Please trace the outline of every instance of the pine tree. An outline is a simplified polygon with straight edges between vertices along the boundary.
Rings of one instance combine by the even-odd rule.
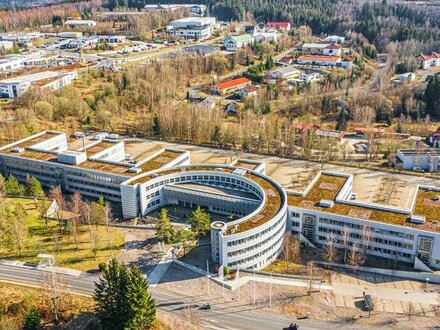
[[[94,297],[96,304],[97,314],[104,329],[125,330],[130,330],[145,329],[154,324],[156,310],[155,303],[148,292],[148,282],[136,266],[129,268],[124,264],[120,264],[116,259],[112,259],[108,265],[104,264],[100,264],[101,276],[99,281],[96,285]]]
[[[32,308],[27,314],[25,317],[24,323],[23,326],[23,330],[38,330],[42,329],[40,316],[34,308]]]
[[[138,267],[133,265],[130,269],[130,281],[128,287],[128,292],[127,296],[130,309],[129,320],[123,330],[133,330],[144,329],[154,324],[156,309],[155,302],[148,291],[148,284]]]
[[[13,196],[23,196],[25,192],[25,188],[14,176],[10,175],[8,179],[4,182],[4,187],[6,194]]]
[[[439,98],[440,92],[440,76],[437,76],[430,79],[427,86],[425,91],[426,109],[429,114],[436,117],[440,117],[440,96]]]
[[[202,210],[200,206],[197,207],[197,208],[192,214],[189,218],[189,222],[191,226],[191,229],[195,236],[196,237],[198,238],[205,235],[209,232],[210,228],[210,215]]]
[[[34,177],[29,177],[31,178],[27,181],[26,188],[26,195],[31,197],[40,198],[44,196],[45,194],[41,184],[39,180]]]
[[[346,111],[345,109],[341,109],[340,111],[338,120],[336,126],[336,130],[338,130],[342,131],[346,129],[347,124]]]
[[[161,129],[159,117],[155,113],[153,120],[153,132],[154,136],[160,136],[161,134]]]
[[[168,217],[168,213],[167,209],[163,208],[161,210],[160,217],[156,225],[156,235],[159,241],[162,242],[169,244],[173,239],[174,234],[174,230],[171,224],[170,218]]]

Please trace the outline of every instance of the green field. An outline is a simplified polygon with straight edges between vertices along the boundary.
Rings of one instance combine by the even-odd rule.
[[[58,221],[48,221],[48,227],[46,228],[45,220],[40,216],[40,212],[37,208],[33,200],[29,199],[13,198],[6,198],[6,204],[11,207],[17,206],[22,207],[26,210],[26,218],[28,229],[28,236],[21,257],[18,256],[18,251],[15,249],[0,247],[0,258],[4,258],[29,262],[38,262],[37,256],[39,253],[52,254],[55,256],[56,266],[72,268],[80,270],[88,270],[97,268],[99,262],[104,262],[113,257],[116,257],[124,242],[124,235],[121,230],[109,227],[109,235],[107,234],[106,226],[91,226],[92,236],[96,238],[96,260],[92,248],[92,244],[90,238],[89,227],[85,225],[79,226],[77,238],[78,244],[75,244],[74,235],[70,232],[60,232]],[[109,250],[109,236],[111,245],[111,250]]]

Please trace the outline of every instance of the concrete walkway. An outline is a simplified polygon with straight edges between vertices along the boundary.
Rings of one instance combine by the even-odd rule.
[[[158,284],[172,263],[173,261],[173,248],[170,248],[159,262],[151,273],[148,279],[149,286],[154,287]]]

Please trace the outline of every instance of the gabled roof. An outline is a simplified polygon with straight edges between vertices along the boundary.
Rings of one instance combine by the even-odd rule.
[[[421,54],[415,57],[418,59],[420,59],[424,61],[428,61],[435,58],[440,59],[440,54],[435,52],[431,52],[433,53],[430,55]]]
[[[236,42],[253,42],[254,38],[254,37],[248,34],[242,34],[244,35],[234,36],[229,36],[225,38],[225,41],[229,39],[231,39],[235,41]]]
[[[290,24],[289,22],[267,22],[267,24],[266,25],[270,27],[283,28],[288,28]]]
[[[336,56],[323,56],[305,55],[301,55],[296,59],[299,60],[303,60],[320,61],[333,62],[337,62],[340,58]]]
[[[249,78],[242,77],[240,78],[239,78],[223,82],[216,84],[216,87],[219,89],[225,89],[240,85],[245,84],[251,83],[251,80],[247,79]]]
[[[292,62],[292,58],[287,56],[286,57],[282,57],[278,62],[284,63],[288,63]]]
[[[324,48],[327,49],[339,49],[342,48],[338,45],[334,44],[329,44],[329,45]]]

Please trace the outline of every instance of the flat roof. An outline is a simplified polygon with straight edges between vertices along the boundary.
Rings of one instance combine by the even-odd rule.
[[[50,138],[57,135],[59,135],[62,133],[47,131],[46,132],[40,135],[34,137],[22,142],[18,141],[16,143],[12,143],[9,147],[5,148],[4,147],[0,147],[0,153],[7,154],[5,153],[9,153],[13,150],[11,149],[20,148],[26,148],[33,145],[37,144]],[[19,155],[21,154],[19,153],[13,153]]]
[[[87,155],[90,156],[92,156],[105,150],[120,142],[112,142],[101,140],[100,142],[93,145],[89,147],[86,146]]]
[[[413,214],[425,216],[427,220],[425,224],[417,224],[409,222],[410,215],[402,213],[396,211],[379,209],[367,204],[362,205],[356,204],[337,202],[335,200],[333,207],[322,207],[318,205],[322,199],[334,201],[339,192],[346,182],[347,178],[341,176],[326,174],[321,174],[321,176],[304,196],[288,193],[288,205],[327,213],[333,213],[362,220],[369,220],[383,223],[420,229],[429,231],[440,232],[440,227],[436,222],[437,219],[440,223],[440,201],[436,201],[436,196],[440,195],[440,191],[430,191],[424,188],[419,188],[417,195]]]
[[[424,148],[420,149],[399,149],[399,153],[400,152],[405,156],[419,156],[424,155],[439,156],[440,154],[440,148]]]

